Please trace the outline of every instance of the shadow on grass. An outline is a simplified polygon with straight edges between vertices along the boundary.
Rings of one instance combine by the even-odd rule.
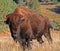
[[[49,10],[58,14],[60,14],[60,6],[56,6],[56,7],[51,9],[47,8],[47,10]]]

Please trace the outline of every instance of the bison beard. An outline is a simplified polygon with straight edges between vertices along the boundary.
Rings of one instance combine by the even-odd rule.
[[[19,42],[21,45],[23,49],[23,51],[25,50],[26,46],[29,47],[30,47],[30,41],[34,40],[32,39],[37,39],[37,40],[41,45],[44,41],[42,39],[42,35],[44,35],[47,39],[49,43],[52,43],[52,39],[50,33],[50,26],[49,21],[47,17],[43,16],[40,14],[34,12],[27,8],[23,6],[19,6],[21,7],[17,7],[13,13],[9,14],[6,16],[7,18],[5,22],[7,23],[5,24],[8,24],[10,29],[11,35],[12,36],[14,40],[19,41]]]

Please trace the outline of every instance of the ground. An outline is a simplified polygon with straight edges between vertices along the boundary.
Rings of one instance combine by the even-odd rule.
[[[33,44],[32,46],[31,44],[32,48],[31,50],[28,51],[55,51],[60,51],[60,32],[58,31],[56,31],[52,30],[51,33],[53,41],[52,45],[51,43],[50,45],[47,40],[44,36],[42,37],[44,41],[44,43],[42,45],[40,44],[35,40],[33,40]],[[22,51],[22,49],[20,48],[18,43],[14,42],[14,41],[11,36],[9,31],[8,33],[7,31],[6,35],[5,32],[3,35],[3,32],[0,36],[0,51],[20,51],[18,50]],[[26,49],[26,51],[27,51],[29,50]]]
[[[52,30],[51,28],[51,33],[53,41],[53,44],[49,44],[47,41],[47,40],[44,36],[42,37],[44,41],[45,42],[41,45],[42,44],[38,45],[40,44],[35,40],[33,42],[32,49],[30,50],[29,51],[60,51],[60,31]],[[4,30],[3,32],[0,32],[0,51],[22,51],[22,50],[19,46],[19,44],[14,42],[10,34],[9,29],[7,30],[9,31]],[[51,21],[51,19],[58,20],[59,22],[60,18],[60,14],[57,13],[50,10],[51,9],[56,7],[56,5],[41,5],[40,9],[41,7],[40,11],[41,9],[41,13],[43,13],[43,15],[47,16]],[[28,51],[28,50],[26,48],[26,51]],[[58,5],[59,7],[59,4]]]

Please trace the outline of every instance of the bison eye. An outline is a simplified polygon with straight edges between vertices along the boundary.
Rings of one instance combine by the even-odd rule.
[[[21,17],[21,22],[25,21],[25,20],[24,16],[22,19]]]
[[[21,18],[18,20],[18,24],[23,23],[21,22],[25,21],[25,18]]]

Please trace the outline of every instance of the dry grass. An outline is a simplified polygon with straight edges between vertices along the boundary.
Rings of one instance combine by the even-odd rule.
[[[43,36],[44,43],[42,45],[40,44],[35,40],[33,40],[33,42],[32,49],[28,50],[26,48],[26,51],[60,51],[60,32],[58,31],[56,31],[52,30],[51,33],[53,40],[53,44],[50,45],[47,41],[47,39]],[[9,32],[6,36],[1,36],[0,39],[0,51],[22,51],[22,50],[19,46],[19,44],[14,42],[12,38],[10,37],[9,33],[10,34]],[[8,34],[9,36],[7,36]]]

